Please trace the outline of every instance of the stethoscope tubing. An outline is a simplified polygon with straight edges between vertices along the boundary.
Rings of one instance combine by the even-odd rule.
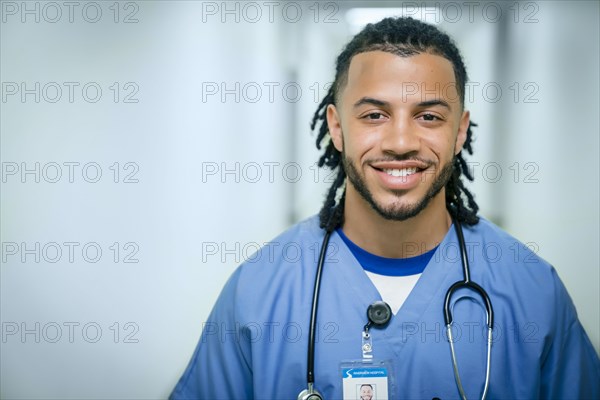
[[[324,238],[320,252],[317,270],[314,283],[312,307],[309,332],[308,354],[307,359],[307,382],[310,388],[314,382],[314,366],[315,344],[316,323],[320,288],[321,278],[324,262],[329,241],[332,231],[327,231]]]
[[[487,316],[487,324],[488,328],[493,328],[493,322],[494,318],[493,309],[490,298],[484,289],[475,282],[471,281],[470,274],[470,268],[462,226],[455,218],[453,222],[459,243],[463,270],[463,280],[455,282],[447,291],[444,303],[444,319],[446,325],[451,324],[453,320],[450,308],[450,304],[452,296],[457,289],[464,288],[471,289],[478,293],[484,302]]]
[[[470,279],[470,269],[462,227],[456,219],[452,218],[458,239],[460,249],[464,279],[451,285],[446,294],[444,304],[444,318],[447,329],[447,334],[450,345],[453,367],[456,383],[462,399],[466,400],[466,395],[459,374],[451,328],[453,321],[450,305],[452,297],[455,291],[461,288],[469,289],[478,293],[484,302],[488,329],[487,342],[486,372],[482,400],[486,398],[489,386],[491,363],[491,355],[492,335],[494,316],[491,301],[485,290]],[[320,287],[324,262],[328,245],[332,232],[326,231],[321,248],[317,268],[314,285],[308,342],[307,367],[307,388],[298,397],[314,395],[317,399],[323,399],[314,389],[314,375],[315,339],[317,315]]]
[[[451,285],[446,294],[444,305],[444,317],[447,329],[447,336],[450,346],[453,368],[455,379],[460,395],[463,400],[467,400],[458,369],[458,367],[452,334],[452,326],[453,320],[450,308],[452,296],[456,290],[464,288],[470,289],[478,293],[484,302],[486,312],[487,328],[488,326],[487,336],[486,373],[483,391],[481,399],[485,400],[489,387],[491,364],[491,349],[493,334],[493,324],[494,316],[491,301],[486,291],[481,286],[470,280],[470,267],[466,250],[466,246],[461,225],[457,220],[453,219],[454,224],[458,239],[461,252],[461,257],[463,269],[463,281],[458,281]]]

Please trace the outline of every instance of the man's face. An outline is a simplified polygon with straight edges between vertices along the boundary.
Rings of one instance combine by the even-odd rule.
[[[350,184],[347,189],[347,196],[358,196],[386,219],[405,220],[416,215],[425,208],[436,195],[444,195],[443,188],[451,174],[453,158],[460,150],[465,141],[469,120],[469,112],[464,112],[456,89],[454,72],[451,62],[440,56],[423,53],[406,58],[380,51],[373,51],[356,55],[352,58],[348,73],[347,83],[340,93],[337,106],[330,105],[327,111],[328,126],[336,149],[342,152],[343,164]]]
[[[360,394],[361,400],[371,400],[373,395],[373,391],[371,387],[366,385],[363,385],[360,390]]]

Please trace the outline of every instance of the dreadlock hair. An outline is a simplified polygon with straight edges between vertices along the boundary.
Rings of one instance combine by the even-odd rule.
[[[321,228],[332,231],[343,224],[346,174],[343,167],[341,153],[335,148],[330,136],[326,118],[327,106],[337,102],[341,91],[347,82],[349,68],[352,57],[360,53],[379,50],[405,57],[425,53],[442,56],[452,63],[456,81],[456,86],[461,102],[464,106],[465,86],[468,78],[465,66],[459,51],[450,37],[433,26],[408,17],[399,18],[386,18],[375,24],[369,24],[348,43],[337,58],[335,79],[331,87],[317,108],[310,125],[312,131],[320,123],[316,144],[319,150],[324,147],[323,152],[318,162],[319,167],[327,166],[333,170],[338,169],[334,182],[329,190],[319,215]],[[453,159],[453,172],[445,187],[446,205],[451,215],[459,221],[468,225],[476,224],[479,219],[477,215],[479,208],[475,201],[474,197],[461,180],[461,174],[472,182],[474,178],[461,152]],[[472,155],[472,126],[478,126],[470,121],[463,149]]]

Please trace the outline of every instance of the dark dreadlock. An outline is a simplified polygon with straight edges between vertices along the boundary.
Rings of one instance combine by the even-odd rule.
[[[327,105],[335,104],[341,91],[347,82],[349,68],[352,57],[360,53],[377,50],[384,51],[400,56],[406,57],[422,53],[427,53],[441,56],[449,60],[453,66],[457,89],[462,104],[464,105],[465,87],[467,79],[467,73],[460,53],[450,37],[433,26],[413,19],[403,18],[387,18],[375,24],[369,24],[348,43],[337,59],[335,81],[316,111],[311,123],[311,131],[320,122],[316,144],[318,149],[327,143],[318,163],[319,167],[327,166],[333,170],[338,169],[337,175],[328,193],[324,204],[320,212],[320,227],[332,231],[343,223],[345,192],[336,200],[346,177],[342,162],[341,154],[330,139],[326,116]],[[461,180],[461,173],[472,182],[473,177],[462,155],[462,150],[454,159],[452,175],[445,187],[446,203],[449,212],[462,223],[472,225],[478,222],[477,212],[479,208],[470,192]],[[477,125],[470,122],[463,148],[472,154],[472,127]]]

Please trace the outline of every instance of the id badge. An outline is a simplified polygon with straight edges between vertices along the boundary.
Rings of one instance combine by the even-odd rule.
[[[341,363],[341,371],[343,395],[343,400],[390,400],[391,384],[390,379],[393,375],[391,371],[391,361],[360,360]]]

